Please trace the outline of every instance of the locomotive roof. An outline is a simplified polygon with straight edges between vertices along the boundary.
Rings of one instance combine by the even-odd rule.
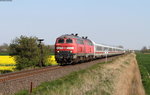
[[[68,34],[64,34],[66,35],[63,35],[57,38],[75,38],[85,40],[92,41],[90,39],[82,38],[78,36]]]

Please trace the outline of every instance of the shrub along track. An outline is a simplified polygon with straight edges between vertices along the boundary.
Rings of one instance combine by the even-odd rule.
[[[12,73],[4,75],[0,75],[0,95],[6,95],[15,93],[19,91],[20,90],[26,89],[30,91],[32,86],[32,88],[34,88],[40,84],[41,82],[50,81],[54,80],[69,74],[70,73],[74,71],[76,71],[80,70],[85,69],[97,63],[105,62],[105,58],[101,59],[100,59],[89,62],[84,63],[80,64],[73,65],[61,66],[54,66],[42,68],[41,69],[27,70],[19,72]],[[110,57],[109,56],[108,61],[111,61],[117,57],[119,56],[115,56],[114,57]]]

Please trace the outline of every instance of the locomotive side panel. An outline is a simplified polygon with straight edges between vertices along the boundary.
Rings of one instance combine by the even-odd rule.
[[[85,54],[85,47],[84,40],[80,39],[76,39],[77,51],[77,56],[84,56]]]

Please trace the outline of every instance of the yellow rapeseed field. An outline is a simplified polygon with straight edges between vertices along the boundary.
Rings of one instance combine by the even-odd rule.
[[[14,60],[14,58],[10,56],[0,56],[0,65],[3,64],[14,64],[15,66],[16,62]]]
[[[0,56],[0,70],[7,70],[14,71],[16,66],[15,67],[16,61],[15,63],[14,57],[8,56]],[[53,55],[49,56],[47,65],[57,65],[57,62],[55,61],[55,57],[56,56]]]
[[[14,71],[16,67],[15,65],[16,63],[14,60],[14,58],[10,56],[0,56],[0,70],[5,71],[5,70]]]

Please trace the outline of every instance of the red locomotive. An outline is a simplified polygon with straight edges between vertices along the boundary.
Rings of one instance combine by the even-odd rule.
[[[106,50],[108,54],[108,56],[110,56],[124,53],[125,51],[121,48],[107,46],[105,45],[97,44],[94,42],[88,39],[86,38],[88,37],[82,37],[82,38],[77,35],[79,34],[70,34],[72,35],[66,34],[61,36],[56,39],[55,48],[55,56],[56,60],[60,65],[67,64],[71,64],[80,62],[85,61],[93,60],[93,59],[102,57],[106,55]]]

